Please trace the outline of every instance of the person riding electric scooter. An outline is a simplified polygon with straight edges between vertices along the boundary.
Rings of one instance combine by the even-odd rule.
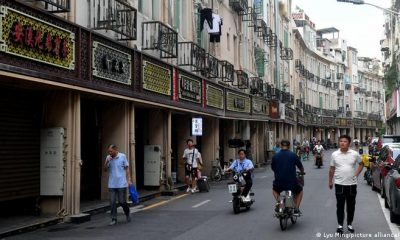
[[[239,159],[234,160],[231,165],[227,170],[226,168],[226,172],[232,171],[232,170],[238,173],[242,174],[243,177],[245,181],[246,182],[244,187],[242,188],[242,192],[241,197],[243,202],[250,202],[251,200],[249,193],[253,184],[252,179],[252,173],[254,169],[254,165],[253,165],[252,161],[246,158],[246,151],[242,149],[238,150]]]
[[[319,169],[323,164],[323,151],[325,150],[323,146],[322,146],[320,141],[318,141],[316,146],[314,147],[313,151],[315,154],[315,164]]]
[[[296,174],[296,166],[300,171],[301,175],[304,175],[304,168],[298,156],[294,153],[289,150],[290,144],[289,140],[281,140],[281,146],[282,150],[278,153],[274,155],[272,159],[271,168],[274,172],[275,176],[275,179],[273,183],[273,196],[278,202],[278,198],[281,192],[290,190],[294,193],[295,209],[295,214],[301,214],[299,209],[303,194],[303,190],[302,186],[298,183],[298,177]]]

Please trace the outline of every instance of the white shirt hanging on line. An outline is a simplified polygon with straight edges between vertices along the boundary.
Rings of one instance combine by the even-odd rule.
[[[208,33],[219,33],[220,31],[220,27],[221,19],[219,15],[213,13],[212,15],[213,19],[213,27],[212,29],[208,28]]]

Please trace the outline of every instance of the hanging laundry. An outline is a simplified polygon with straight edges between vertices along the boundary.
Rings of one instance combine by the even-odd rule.
[[[213,28],[210,28],[208,31],[208,32],[210,36],[210,42],[220,42],[220,38],[222,33],[222,31],[221,27],[223,23],[222,20],[219,15],[213,13],[212,15],[213,19]]]
[[[204,21],[207,21],[209,28],[212,29],[213,27],[213,16],[212,9],[208,8],[203,8],[205,9],[200,10],[200,31],[202,31],[204,27]]]

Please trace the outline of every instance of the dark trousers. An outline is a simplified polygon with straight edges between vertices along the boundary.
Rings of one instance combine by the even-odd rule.
[[[129,216],[130,212],[129,206],[128,205],[126,201],[126,188],[109,188],[110,196],[111,216],[112,219],[117,220],[117,208],[119,205],[122,206],[124,212],[126,216]],[[118,205],[117,206],[117,201],[120,204]]]
[[[246,183],[242,193],[242,195],[246,197],[251,189],[252,185],[253,185],[252,180],[251,178],[247,178],[249,179],[245,179]]]
[[[357,185],[341,185],[335,184],[335,191],[337,202],[337,220],[339,225],[343,226],[343,225],[345,214],[344,215],[345,206],[346,204],[347,218],[347,223],[348,225],[352,224],[354,217],[356,200],[357,190]]]

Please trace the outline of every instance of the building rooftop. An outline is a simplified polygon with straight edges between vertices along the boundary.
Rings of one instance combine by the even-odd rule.
[[[340,31],[336,28],[334,27],[328,27],[330,28],[325,28],[317,30],[318,35],[319,34],[322,34],[335,33]]]

